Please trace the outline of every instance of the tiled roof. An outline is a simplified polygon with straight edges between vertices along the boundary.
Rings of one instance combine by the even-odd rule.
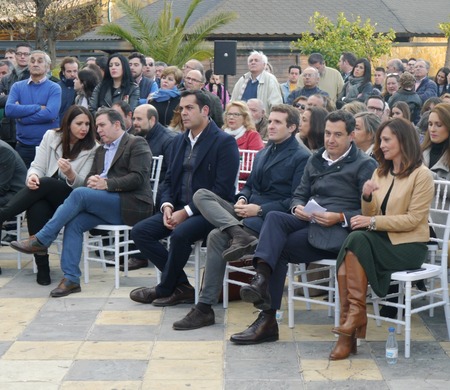
[[[248,37],[288,37],[297,36],[303,32],[310,31],[309,18],[317,11],[335,21],[338,13],[343,12],[348,20],[360,16],[363,22],[370,17],[371,23],[377,23],[376,31],[381,32],[386,32],[391,28],[400,35],[431,35],[442,34],[438,27],[438,23],[448,21],[450,13],[450,0],[311,0],[204,0],[193,14],[188,27],[200,20],[205,15],[209,15],[219,10],[223,11],[236,12],[239,16],[236,20],[216,30],[214,37],[234,36],[243,38]],[[143,13],[156,19],[163,8],[164,0],[159,0],[141,9]],[[183,17],[191,0],[175,0],[173,4],[173,12],[175,17]],[[93,31],[83,35],[78,38],[82,40],[99,39],[111,39],[111,37],[102,36]],[[126,16],[114,21],[125,28],[130,28]]]

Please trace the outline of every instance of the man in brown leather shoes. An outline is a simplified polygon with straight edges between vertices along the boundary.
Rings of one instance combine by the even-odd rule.
[[[81,291],[80,282],[81,271],[79,267],[82,251],[83,233],[100,224],[120,225],[125,224],[132,225],[152,214],[153,204],[150,182],[150,171],[152,160],[152,155],[147,143],[142,137],[136,137],[125,132],[124,122],[120,114],[112,109],[102,109],[97,112],[96,119],[97,131],[104,144],[97,149],[91,170],[86,179],[86,187],[77,187],[57,210],[52,218],[39,232],[25,240],[12,242],[10,247],[25,253],[47,253],[47,249],[57,237],[64,226],[63,247],[61,257],[61,266],[64,276],[57,288],[51,291],[51,297],[61,297]]]

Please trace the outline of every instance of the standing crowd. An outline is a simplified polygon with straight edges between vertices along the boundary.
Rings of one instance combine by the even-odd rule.
[[[252,50],[248,58],[248,72],[238,79],[230,95],[213,69],[205,72],[203,64],[195,59],[188,60],[181,69],[136,52],[126,57],[118,52],[105,57],[89,57],[82,66],[76,57],[66,57],[61,61],[59,79],[52,77],[50,56],[21,43],[0,61],[0,225],[6,226],[25,210],[30,238],[16,242],[6,231],[1,241],[19,251],[35,255],[38,285],[51,285],[48,249],[64,228],[61,261],[62,279],[49,295],[60,298],[80,291],[83,233],[100,224],[126,224],[132,226],[131,237],[139,253],[129,259],[129,271],[147,267],[150,261],[162,273],[158,285],[134,288],[129,295],[132,301],[162,307],[194,302],[195,292],[184,271],[194,243],[201,240],[206,243],[206,267],[199,299],[185,317],[173,323],[173,330],[191,330],[215,324],[214,306],[219,300],[226,263],[251,255],[256,274],[249,285],[240,288],[240,297],[260,311],[255,321],[245,330],[230,337],[232,342],[245,345],[279,340],[276,312],[281,304],[288,263],[307,263],[324,258],[336,258],[341,309],[340,326],[332,329],[339,337],[329,359],[343,359],[356,352],[356,339],[365,337],[367,321],[365,300],[368,282],[379,297],[387,296],[392,272],[419,268],[425,259],[430,233],[428,226],[429,208],[434,193],[433,178],[450,179],[450,68],[441,67],[434,78],[429,77],[430,62],[422,59],[390,59],[385,66],[373,69],[369,60],[342,52],[337,69],[327,66],[321,53],[310,54],[306,69],[294,64],[288,68],[288,80],[280,85],[264,53]],[[150,176],[153,155],[163,157],[157,200],[153,202]],[[245,150],[255,151],[250,174],[239,173],[240,159]],[[322,206],[321,211],[311,210],[312,201]],[[162,240],[170,237],[170,246]]]

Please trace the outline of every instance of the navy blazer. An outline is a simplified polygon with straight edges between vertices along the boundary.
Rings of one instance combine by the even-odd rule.
[[[423,103],[428,99],[431,97],[437,97],[438,95],[437,86],[435,82],[427,77],[425,77],[421,82],[418,87],[417,86],[416,92],[422,100],[422,104]]]
[[[222,198],[231,202],[234,200],[236,180],[239,167],[239,151],[235,139],[218,128],[214,121],[210,121],[199,137],[195,145],[198,149],[192,174],[193,176],[191,183],[190,194],[190,200],[188,205],[194,214],[200,214],[192,200],[192,196],[197,190],[202,188],[210,190]],[[165,177],[164,188],[161,198],[161,204],[168,202],[172,204],[178,210],[186,205],[181,203],[181,194],[183,170],[183,165],[186,147],[190,148],[189,132],[188,130],[178,136],[172,141],[171,160]]]
[[[284,142],[287,142],[279,153],[273,150],[278,146],[272,143],[257,153],[254,160],[252,171],[243,188],[237,197],[245,196],[248,203],[260,205],[263,213],[262,217],[250,217],[243,220],[244,225],[256,232],[260,231],[263,220],[268,212],[273,211],[280,211],[287,212],[294,192],[301,180],[305,166],[311,154],[309,150],[298,142],[294,135]],[[273,152],[277,154],[275,158],[268,164],[266,164],[267,157]]]

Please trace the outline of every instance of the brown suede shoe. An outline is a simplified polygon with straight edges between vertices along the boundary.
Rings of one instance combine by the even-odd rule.
[[[175,291],[168,297],[157,298],[152,302],[154,306],[161,307],[169,306],[173,306],[178,304],[185,303],[192,304],[195,300],[195,291],[193,287],[189,285],[184,284],[176,287]]]
[[[155,287],[148,288],[144,287],[140,287],[135,289],[130,292],[130,299],[136,302],[140,303],[149,304],[151,303],[157,298],[156,289]]]
[[[51,297],[63,297],[73,293],[76,293],[81,292],[81,288],[79,284],[73,282],[65,278],[63,278],[60,282],[57,288],[53,289],[50,294]]]
[[[260,343],[267,342],[277,341],[279,337],[278,325],[275,316],[270,316],[263,312],[260,312],[258,318],[247,329],[242,332],[235,334],[230,337],[230,341],[231,341],[237,344],[247,345]]]
[[[129,271],[136,270],[142,268],[144,268],[148,266],[148,260],[146,259],[139,259],[132,257],[128,259],[128,269]],[[123,271],[124,271],[124,266],[122,263],[120,266],[120,270]]]
[[[207,314],[201,312],[195,305],[188,314],[182,319],[173,323],[173,330],[191,330],[196,329],[207,326],[214,325],[215,323],[215,314],[212,308]]]
[[[33,235],[26,239],[19,241],[12,241],[10,245],[12,248],[20,252],[28,254],[47,255],[48,248],[39,242],[37,238]]]

